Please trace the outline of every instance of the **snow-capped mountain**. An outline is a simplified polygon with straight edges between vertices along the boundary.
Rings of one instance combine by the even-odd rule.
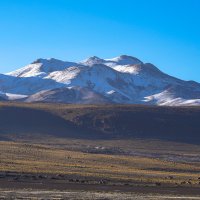
[[[163,105],[170,105],[174,106],[183,105],[200,105],[200,84],[192,81],[184,81],[165,74],[156,67],[149,63],[145,63],[134,57],[124,55],[110,59],[102,59],[94,56],[80,62],[66,62],[55,59],[39,59],[28,65],[16,71],[5,74],[0,74],[0,89],[2,98],[9,100],[19,100],[29,102],[51,102],[74,103],[91,103],[95,104],[100,103],[142,104]]]

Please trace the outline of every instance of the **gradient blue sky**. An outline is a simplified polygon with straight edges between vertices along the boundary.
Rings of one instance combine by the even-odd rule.
[[[123,54],[131,55],[137,57],[145,62],[151,62],[168,74],[187,80],[195,80],[200,82],[200,0],[0,0],[0,72],[3,73],[11,71],[21,67],[40,57],[44,58],[48,58],[52,57],[65,60],[78,61],[90,56],[95,55],[104,58],[114,57]]]

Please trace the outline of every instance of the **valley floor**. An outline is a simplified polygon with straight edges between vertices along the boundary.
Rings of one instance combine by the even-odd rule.
[[[135,143],[135,148],[140,155],[126,155],[116,151],[114,156],[102,152],[100,147],[99,153],[95,147],[96,152],[85,152],[84,145],[81,151],[81,145],[77,145],[76,142],[80,144],[88,144],[80,140],[65,141],[63,138],[62,144],[55,140],[49,141],[45,144],[32,144],[29,142],[0,142],[0,199],[24,199],[105,199],[196,199],[200,199],[200,163],[198,159],[191,161],[197,154],[199,146],[189,145],[191,151],[187,151],[187,145],[180,146],[168,152],[168,157],[173,154],[179,157],[177,161],[171,161],[166,159],[167,155],[163,146],[160,152],[161,158],[151,157],[153,150],[149,141],[148,147],[151,154],[147,155],[142,154],[143,150],[142,145],[139,151]],[[128,146],[131,141],[122,141],[121,145]],[[65,142],[71,142],[72,146],[68,145],[64,146]],[[141,145],[143,141],[132,141],[139,144]],[[180,161],[180,156],[184,159]],[[73,149],[74,144],[77,148]],[[100,144],[97,142],[95,146]],[[184,152],[185,147],[187,152]]]

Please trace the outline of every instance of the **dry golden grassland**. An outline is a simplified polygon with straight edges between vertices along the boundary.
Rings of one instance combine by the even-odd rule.
[[[101,178],[114,180],[143,183],[154,183],[158,182],[163,183],[169,183],[180,184],[185,181],[190,181],[192,185],[199,185],[200,169],[200,164],[198,163],[191,164],[166,161],[155,159],[136,156],[111,155],[95,154],[85,153],[65,150],[46,145],[37,145],[9,142],[0,142],[0,171],[31,173],[57,174],[76,175],[83,177]]]

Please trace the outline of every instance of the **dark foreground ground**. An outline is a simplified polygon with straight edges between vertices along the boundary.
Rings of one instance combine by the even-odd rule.
[[[74,191],[66,191],[62,192],[56,191],[44,191],[36,190],[38,191],[30,190],[15,190],[13,191],[2,191],[0,197],[0,199],[25,199],[23,200],[32,199],[42,199],[40,200],[48,199],[61,200],[59,199],[65,200],[63,199],[70,200],[161,200],[169,200],[173,199],[190,200],[196,200],[200,199],[200,197],[192,195],[193,196],[187,196],[179,195],[181,196],[165,194],[167,195],[153,194],[129,193],[113,192],[102,192]]]
[[[0,199],[81,199],[86,200],[84,199],[106,200],[111,199],[109,200],[120,199],[118,200],[127,199],[139,199],[137,200],[150,199],[154,200],[159,199],[200,199],[200,188],[196,187],[184,187],[176,186],[176,187],[168,185],[169,186],[152,186],[148,185],[144,186],[130,185],[116,185],[110,182],[110,185],[92,184],[74,183],[70,183],[66,180],[44,180],[37,178],[39,180],[33,180],[34,175],[28,174],[24,174],[25,178],[16,178],[20,176],[16,174],[6,178],[1,178],[0,183],[1,188],[0,191]]]

